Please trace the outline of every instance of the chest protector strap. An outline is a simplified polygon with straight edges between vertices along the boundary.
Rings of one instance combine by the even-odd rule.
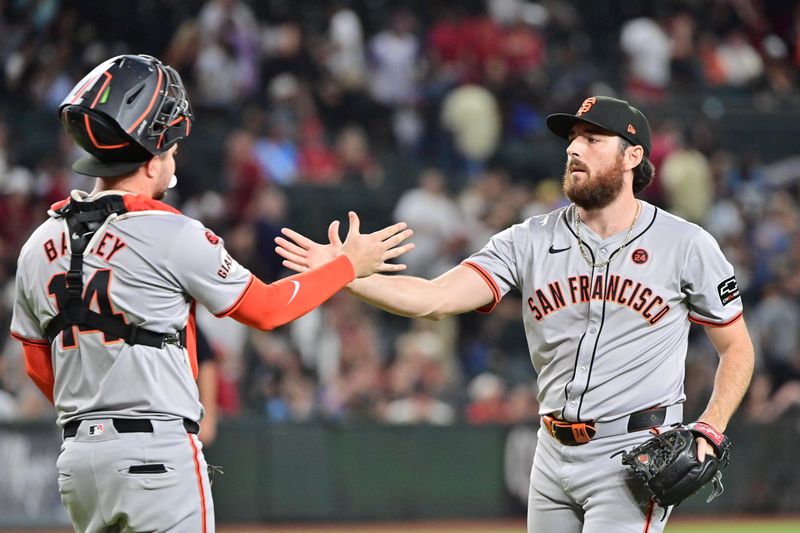
[[[92,330],[98,330],[110,337],[121,339],[131,345],[140,344],[160,348],[168,344],[185,346],[185,329],[177,333],[158,333],[126,323],[119,318],[100,314],[90,309],[88,303],[83,300],[83,259],[86,248],[96,232],[110,216],[123,214],[128,211],[121,196],[117,195],[109,195],[90,202],[80,202],[72,200],[56,212],[66,220],[71,246],[70,268],[66,275],[67,298],[60,313],[55,316],[44,330],[52,343],[61,332],[74,326],[80,326]]]

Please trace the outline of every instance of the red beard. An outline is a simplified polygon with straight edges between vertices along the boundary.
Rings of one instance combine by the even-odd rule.
[[[566,196],[579,207],[588,210],[592,210],[602,208],[608,205],[618,196],[624,184],[623,157],[621,153],[610,167],[597,172],[592,172],[582,163],[573,161],[571,169],[568,161],[563,178],[563,190]],[[579,181],[572,178],[571,171],[582,170],[586,175]]]

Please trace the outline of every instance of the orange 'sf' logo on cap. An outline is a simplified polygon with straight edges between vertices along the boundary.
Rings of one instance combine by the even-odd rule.
[[[636,134],[636,130],[632,124],[628,124],[627,129],[628,132],[632,134]]]
[[[580,116],[584,114],[590,110],[592,106],[596,103],[596,97],[590,97],[585,100],[584,101],[577,112],[576,116]]]

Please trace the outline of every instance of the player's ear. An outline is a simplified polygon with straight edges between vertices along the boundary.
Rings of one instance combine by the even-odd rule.
[[[154,156],[143,165],[147,176],[154,179],[160,176],[161,165],[162,163],[160,156]]]
[[[626,148],[624,156],[625,161],[625,165],[627,169],[631,170],[640,164],[644,157],[644,153],[642,145],[634,145]]]

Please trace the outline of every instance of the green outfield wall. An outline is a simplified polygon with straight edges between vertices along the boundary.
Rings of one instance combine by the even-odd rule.
[[[490,426],[416,427],[365,425],[267,425],[257,420],[223,421],[215,444],[206,450],[209,463],[223,466],[224,474],[215,478],[213,489],[218,522],[261,522],[391,520],[440,518],[496,518],[523,515],[533,448],[536,444],[536,428]],[[680,515],[745,513],[800,513],[800,468],[793,453],[800,441],[800,431],[794,425],[748,426],[738,425],[730,433],[734,442],[733,462],[724,475],[725,494],[707,506],[704,493],[684,503],[679,510]],[[50,424],[0,425],[0,528],[66,524],[66,518],[60,506],[56,483],[55,461],[61,444],[58,433]]]

